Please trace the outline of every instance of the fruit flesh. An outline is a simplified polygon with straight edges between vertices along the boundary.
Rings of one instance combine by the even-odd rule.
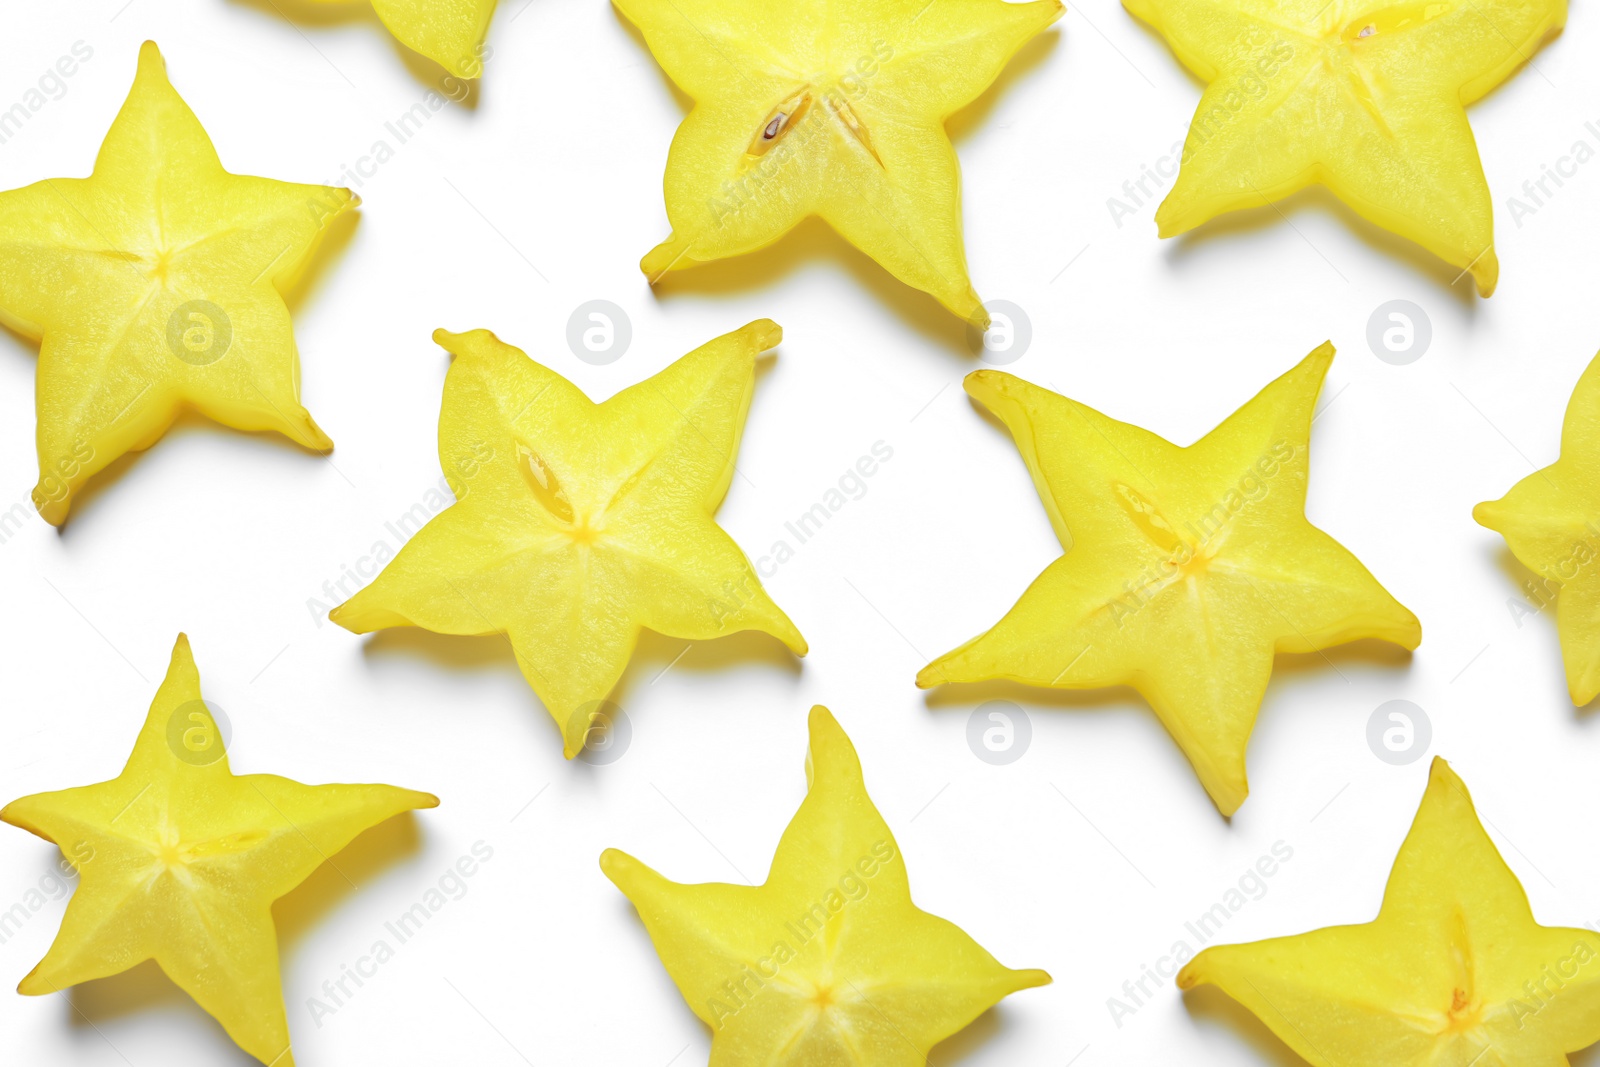
[[[483,61],[488,55],[488,48],[484,43],[498,0],[370,0],[379,19],[394,37],[410,49],[433,60],[455,77],[477,79],[483,74]],[[319,0],[324,3],[343,5],[349,0]]]
[[[704,345],[654,376],[597,405],[566,380],[484,330],[434,336],[456,356],[446,379],[439,428],[440,462],[459,499],[420,530],[370,585],[330,613],[332,620],[358,634],[405,624],[448,634],[507,634],[524,675],[563,732],[566,756],[576,756],[626,666],[642,628],[689,640],[705,640],[752,628],[773,635],[800,656],[806,641],[762,588],[754,567],[713,517],[734,476],[738,446],[753,389],[756,356],[782,339],[777,324],[762,319]]]
[[[361,832],[403,811],[437,806],[435,796],[385,785],[306,785],[274,775],[233,776],[213,714],[204,702],[188,641],[180,634],[168,670],[123,772],[108,782],[23,797],[0,809],[0,819],[58,844],[81,878],[47,956],[20,982],[19,993],[44,996],[86,981],[117,974],[151,959],[220,1023],[239,1046],[266,1065],[292,1067],[271,905]]]
[[[1490,193],[1464,108],[1510,77],[1566,19],[1566,0],[1511,0],[1398,3],[1243,0],[1123,0],[1128,10],[1164,36],[1181,62],[1208,84],[1187,137],[1178,178],[1156,215],[1161,237],[1179,235],[1229,211],[1262,206],[1314,184],[1324,184],[1365,219],[1418,243],[1475,278],[1482,295],[1491,295],[1498,277]]]
[[[616,0],[617,8],[640,29],[663,70],[697,103],[672,140],[664,190],[672,235],[640,263],[653,282],[667,272],[764,248],[807,217],[818,216],[902,281],[929,293],[960,317],[987,325],[988,319],[968,279],[962,237],[958,162],[943,125],[946,118],[984,92],[1018,49],[1063,13],[1058,0],[1011,3],[992,0],[871,0],[847,5],[781,0]]]
[[[1475,521],[1501,534],[1515,557],[1538,576],[1537,600],[1542,606],[1550,595],[1555,596],[1557,626],[1570,697],[1576,706],[1586,706],[1600,694],[1600,565],[1600,422],[1600,359],[1598,355],[1582,373],[1566,409],[1558,461],[1521,479],[1499,500],[1480,503],[1472,510]]]
[[[1370,637],[1413,648],[1421,641],[1418,620],[1388,594],[1354,556],[1304,517],[1311,418],[1334,349],[1325,344],[1196,443],[1185,448],[1005,373],[987,370],[967,376],[966,391],[1008,425],[1066,553],[1050,565],[994,628],[930,663],[917,677],[919,687],[1007,678],[1031,686],[1074,689],[1130,685],[1145,697],[1191,762],[1222,814],[1231,815],[1248,795],[1245,750],[1278,652],[1303,653]]]
[[[604,872],[634,904],[663,963],[690,1007],[714,1031],[710,1067],[737,1067],[757,1063],[778,1067],[925,1067],[930,1050],[1007,995],[1050,982],[1044,971],[1006,969],[957,927],[912,905],[903,859],[888,827],[866,793],[855,749],[830,712],[818,706],[811,713],[806,798],[779,843],[767,881],[761,886],[674,883],[615,848],[600,857]]]
[[[1543,927],[1535,922],[1523,888],[1484,831],[1466,788],[1445,761],[1436,759],[1418,815],[1396,861],[1378,919],[1366,925],[1323,928],[1303,935],[1206,949],[1180,972],[1178,986],[1215,985],[1253,1012],[1300,1056],[1317,1067],[1567,1067],[1567,1055],[1600,1040],[1600,937],[1590,930]]]
[[[135,81],[87,179],[51,179],[0,194],[0,321],[41,343],[36,387],[39,478],[32,497],[42,517],[60,526],[82,484],[122,455],[154,445],[181,411],[190,408],[235,429],[279,432],[305,447],[326,452],[333,445],[300,403],[298,354],[282,294],[298,281],[332,219],[360,203],[349,191],[231,174],[224,170],[204,129],[171,85],[155,44],[142,46]]]

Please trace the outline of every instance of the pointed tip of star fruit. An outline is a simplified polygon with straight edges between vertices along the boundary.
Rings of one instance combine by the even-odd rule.
[[[1248,798],[1249,792],[1248,782],[1242,780],[1236,785],[1230,783],[1224,790],[1211,793],[1211,797],[1220,814],[1225,818],[1231,820]]]
[[[154,40],[145,40],[140,47],[138,57],[138,70],[142,74],[147,72],[161,74],[164,78],[166,69],[164,59],[157,44]]]
[[[290,423],[291,435],[295,442],[313,451],[323,454],[331,453],[334,447],[333,441],[317,424],[307,410],[302,408]]]
[[[365,634],[390,626],[411,625],[408,621],[382,608],[368,609],[361,601],[367,590],[363,589],[343,603],[332,608],[328,614],[328,620],[354,634]]]
[[[695,265],[696,261],[689,256],[689,250],[692,246],[692,242],[682,240],[675,233],[647,253],[640,261],[640,269],[646,275],[650,285],[654,286],[670,271]]]
[[[599,857],[599,864],[603,874],[631,901],[651,882],[664,880],[657,872],[631,855],[616,848],[606,848]]]
[[[819,778],[835,782],[842,780],[851,783],[861,783],[862,773],[858,754],[851,740],[830,710],[821,704],[811,708],[808,718],[809,739],[806,760],[806,770],[808,789],[816,787]]]
[[[1501,528],[1500,524],[1504,516],[1504,498],[1491,501],[1484,501],[1475,505],[1472,510],[1472,517],[1479,524],[1488,529],[1499,532]]]
[[[962,385],[965,392],[973,398],[986,403],[989,398],[1005,394],[1009,385],[1016,380],[1013,375],[1006,372],[992,369],[981,369],[970,372],[963,378]]]
[[[43,477],[31,492],[31,500],[41,519],[50,525],[59,528],[63,526],[70,512],[73,496],[70,490],[63,492],[61,482],[53,478],[49,479],[51,483],[47,490],[46,481]]]
[[[1431,762],[1428,782],[1417,818],[1422,819],[1424,810],[1431,805],[1444,804],[1451,807],[1462,807],[1476,819],[1475,806],[1466,784],[1449,763],[1441,756],[1435,756]]]
[[[445,349],[453,361],[457,358],[465,356],[475,356],[493,346],[505,344],[492,331],[480,328],[457,333],[439,328],[433,331],[431,338],[436,344]]]
[[[1308,354],[1301,364],[1326,372],[1336,353],[1336,349],[1332,342],[1328,340],[1319,345]]]
[[[756,347],[757,352],[764,352],[776,347],[783,341],[783,328],[771,319],[765,318],[749,322],[737,332],[750,340]]]
[[[60,991],[56,987],[40,974],[42,963],[26,975],[18,984],[17,991],[20,995],[31,996],[42,996]]]
[[[981,332],[988,330],[992,324],[992,316],[975,291],[969,286],[958,304],[951,305],[951,309],[961,317],[971,326]]]
[[[1040,969],[1024,969],[1020,970],[1008,969],[1010,992],[1017,992],[1022,990],[1047,986],[1053,983],[1053,977],[1047,972]]]
[[[1184,216],[1175,202],[1175,192],[1169,194],[1158,206],[1154,216],[1159,239],[1167,239],[1178,236],[1192,229],[1204,219],[1192,220]]]
[[[1491,244],[1468,268],[1474,280],[1480,297],[1485,298],[1492,296],[1498,286],[1499,266],[1497,255]]]

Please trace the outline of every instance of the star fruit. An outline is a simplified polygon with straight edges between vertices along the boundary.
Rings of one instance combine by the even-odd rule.
[[[610,848],[601,857],[602,870],[633,903],[668,972],[694,1013],[713,1030],[710,1067],[826,1067],[863,1063],[877,1067],[926,1067],[930,1050],[1006,996],[1051,982],[1045,971],[1007,969],[956,926],[913,905],[902,853],[866,791],[856,750],[826,707],[811,711],[806,797],[780,841],[767,881],[761,886],[673,883],[625,853]]]
[[[439,427],[439,461],[459,500],[422,526],[371,584],[329,614],[333,621],[357,634],[395,626],[416,626],[447,635],[507,635],[527,680],[563,732],[567,759],[605,739],[613,712],[605,698],[617,685],[644,626],[673,638],[705,640],[749,629],[771,634],[800,656],[808,649],[800,633],[764,590],[750,561],[713,519],[734,475],[738,445],[753,391],[755,358],[781,341],[781,329],[761,319],[696,349],[657,374],[596,405],[570,382],[484,330],[433,335],[455,357],[445,381]]]
[[[697,104],[678,129],[669,154],[664,184],[671,236],[644,257],[640,267],[655,282],[666,272],[765,248],[807,217],[817,217],[903,282],[929,293],[956,315],[985,326],[989,320],[968,278],[962,234],[958,161],[943,123],[988,88],[1015,52],[1063,14],[1060,0],[863,0],[847,5],[798,0],[613,0],[625,17],[639,28],[658,63]]]
[[[233,775],[216,721],[203,699],[188,639],[179,634],[168,669],[123,772],[108,782],[22,797],[0,809],[0,819],[56,843],[81,876],[55,940],[44,959],[19,983],[20,994],[43,995],[123,972],[151,959],[221,1025],[241,1048],[270,1067],[293,1067],[271,907],[361,832],[405,811],[438,806],[435,796],[386,785],[307,785],[271,774]]]
[[[1313,408],[1334,351],[1325,343],[1193,445],[1183,447],[1003,372],[984,370],[966,376],[965,390],[1007,424],[1066,552],[1048,567],[992,629],[932,662],[916,677],[919,687],[1002,679],[1040,687],[1079,689],[1129,685],[1145,697],[1189,760],[1222,814],[1233,815],[1248,793],[1244,753],[1278,653],[1318,653],[1330,646],[1372,637],[1413,650],[1421,640],[1419,621],[1387,593],[1355,557],[1304,515]]]
[[[1600,579],[1594,565],[1600,554],[1600,452],[1600,356],[1582,373],[1566,409],[1558,461],[1521,479],[1498,501],[1478,503],[1472,515],[1481,525],[1501,533],[1514,556],[1539,576],[1540,582],[1529,591],[1541,606],[1554,594],[1558,631],[1570,695],[1575,705],[1586,706],[1600,694]]]
[[[1436,758],[1419,812],[1396,860],[1377,920],[1368,924],[1324,928],[1306,934],[1206,949],[1178,974],[1180,989],[1212,984],[1246,1007],[1314,1067],[1568,1067],[1567,1054],[1600,1041],[1600,936],[1589,930],[1537,925],[1522,886],[1483,829],[1465,785],[1444,760]]]
[[[1363,218],[1422,246],[1474,278],[1483,297],[1493,292],[1498,278],[1491,196],[1465,108],[1505,81],[1566,21],[1566,0],[1419,0],[1395,3],[1388,0],[1123,0],[1128,10],[1162,34],[1181,63],[1207,84],[1184,144],[1176,182],[1155,215],[1161,237],[1180,235],[1224,213],[1274,202],[1312,185],[1323,184]]]
[[[64,522],[75,494],[89,478],[126,453],[153,446],[183,409],[193,409],[230,427],[248,431],[274,430],[307,448],[325,452],[333,446],[300,402],[298,356],[283,296],[298,281],[330,219],[360,203],[350,191],[232,174],[223,169],[207,134],[168,80],[163,59],[152,41],[141,47],[135,81],[87,179],[48,179],[0,194],[0,322],[41,343],[36,387],[39,481],[31,496],[42,517],[56,526]]]
[[[371,0],[372,6],[384,26],[406,47],[435,61],[455,76],[471,79],[479,78],[489,51],[484,42],[498,0]],[[349,0],[317,0],[322,3],[343,5]]]

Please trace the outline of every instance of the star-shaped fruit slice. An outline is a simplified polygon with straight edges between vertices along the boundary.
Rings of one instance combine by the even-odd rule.
[[[1226,212],[1269,204],[1314,184],[1323,184],[1363,218],[1421,245],[1475,279],[1482,296],[1491,295],[1498,278],[1490,191],[1464,108],[1504,82],[1566,21],[1566,0],[1451,0],[1392,3],[1388,0],[1123,0],[1128,10],[1163,35],[1179,60],[1207,85],[1185,141],[1176,182],[1155,216],[1162,238],[1184,233]]]
[[[23,797],[0,809],[0,818],[57,844],[79,873],[79,881],[48,954],[20,983],[19,993],[40,996],[128,970],[150,959],[223,1026],[239,1047],[270,1067],[292,1067],[272,906],[360,833],[404,811],[437,806],[434,796],[386,785],[307,785],[271,774],[233,775],[216,721],[201,695],[199,678],[187,638],[179,635],[166,678],[157,692],[128,762],[119,776],[107,782]]]
[[[911,900],[905,863],[892,834],[866,792],[856,751],[832,715],[820,705],[811,711],[806,797],[780,842],[764,885],[675,884],[625,853],[608,849],[601,857],[602,870],[634,904],[666,968],[693,1012],[713,1030],[710,1067],[827,1067],[859,1064],[874,1067],[926,1067],[930,1050],[1009,994],[1051,982],[1045,971],[1006,969],[958,927],[917,908]]]
[[[152,446],[186,407],[241,431],[273,430],[310,449],[325,451],[333,446],[299,401],[297,352],[283,296],[299,279],[330,219],[359,203],[348,190],[230,174],[223,169],[204,129],[168,81],[164,62],[154,42],[140,49],[136,78],[87,179],[48,179],[0,194],[0,322],[41,343],[36,386],[39,481],[31,496],[42,517],[59,526],[82,484],[124,454]]]
[[[799,631],[763,590],[753,565],[713,518],[734,476],[737,449],[754,387],[755,357],[780,343],[781,329],[762,319],[698,348],[650,378],[596,405],[570,382],[484,330],[433,335],[455,357],[445,381],[439,428],[440,462],[459,500],[425,524],[370,585],[331,612],[330,619],[355,633],[410,625],[449,635],[507,635],[524,675],[564,734],[565,755],[571,759],[607,729],[612,713],[605,699],[619,681],[643,628],[686,640],[705,640],[749,629],[771,634],[799,656],[808,648]]]
[[[406,47],[437,62],[450,73],[461,78],[474,79],[480,77],[489,50],[484,43],[498,0],[371,0],[374,10],[385,27]],[[349,0],[316,0],[326,4],[346,4]]]
[[[1390,596],[1356,558],[1304,516],[1311,421],[1333,348],[1325,343],[1193,445],[1183,447],[1003,372],[982,370],[965,378],[966,391],[1008,425],[1066,553],[1050,565],[992,629],[926,666],[916,680],[920,687],[998,679],[1066,690],[1128,685],[1144,695],[1181,748],[1223,815],[1234,813],[1248,794],[1244,754],[1278,653],[1317,653],[1333,645],[1372,637],[1414,649],[1421,639],[1418,620]]]
[[[673,139],[665,176],[666,209],[673,233],[640,262],[653,283],[668,271],[751,252],[771,244],[804,219],[817,216],[900,280],[928,293],[964,319],[986,326],[989,320],[968,278],[962,234],[958,162],[944,120],[983,93],[1018,49],[1062,15],[1060,0],[860,0],[845,7],[812,0],[613,0],[620,11],[640,29],[659,64],[696,105]]]
[[[1545,603],[1545,592],[1555,592],[1557,625],[1571,700],[1580,707],[1589,704],[1600,692],[1600,540],[1600,359],[1597,355],[1581,376],[1566,409],[1558,461],[1519,480],[1500,500],[1477,504],[1472,515],[1482,525],[1500,533],[1516,558],[1540,577],[1539,603]]]
[[[1535,923],[1525,891],[1483,829],[1464,783],[1444,761],[1436,758],[1419,812],[1396,860],[1378,918],[1369,924],[1323,928],[1306,934],[1205,950],[1178,974],[1180,989],[1212,984],[1249,1009],[1302,1058],[1317,1067],[1568,1067],[1567,1055],[1600,1041],[1600,936],[1587,929],[1545,927]]]

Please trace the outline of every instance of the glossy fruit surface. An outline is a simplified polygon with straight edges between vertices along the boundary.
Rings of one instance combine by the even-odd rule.
[[[966,391],[1008,425],[1066,553],[1047,568],[994,628],[926,666],[916,680],[922,687],[1002,678],[1042,687],[1077,689],[1129,685],[1144,695],[1184,752],[1220,811],[1230,816],[1247,796],[1245,752],[1278,652],[1307,653],[1370,637],[1414,649],[1422,637],[1417,619],[1385,591],[1355,556],[1305,518],[1311,418],[1334,348],[1324,344],[1192,446],[1182,447],[1004,372],[983,369],[966,377]]]

